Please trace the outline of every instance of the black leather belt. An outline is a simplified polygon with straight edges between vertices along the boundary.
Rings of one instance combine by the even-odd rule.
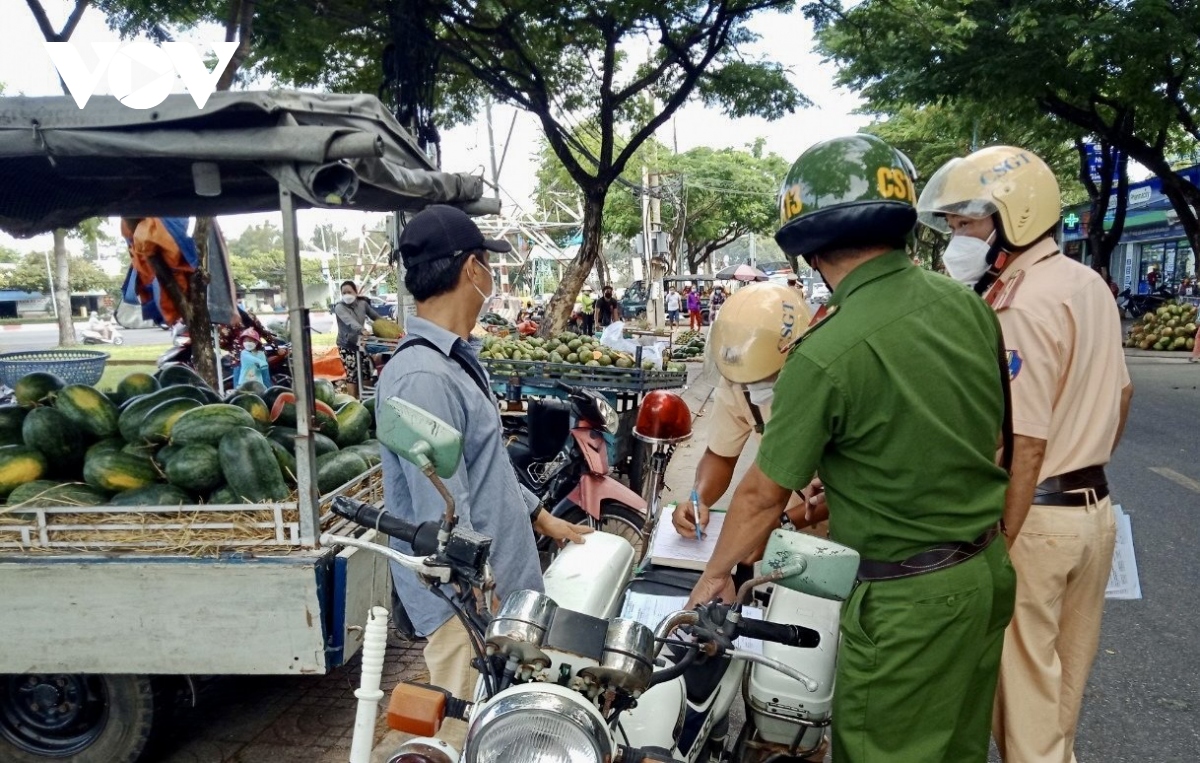
[[[956,542],[938,545],[899,562],[888,562],[866,559],[861,560],[857,577],[861,581],[875,581],[896,579],[915,576],[949,568],[966,561],[982,552],[998,536],[998,527],[993,526],[972,542]]]
[[[1103,466],[1092,466],[1048,478],[1037,486],[1033,501],[1033,505],[1043,505],[1069,507],[1081,507],[1102,499],[1110,495]]]

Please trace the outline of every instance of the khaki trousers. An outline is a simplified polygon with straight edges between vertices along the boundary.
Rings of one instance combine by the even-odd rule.
[[[1006,763],[1075,763],[1074,742],[1084,689],[1098,648],[1106,585],[1109,577],[1115,542],[1115,521],[1110,498],[1106,498],[1082,507],[1033,506],[1009,554],[1017,573],[1017,592],[1014,616],[1006,632],[995,709],[993,731],[999,752]]]
[[[473,700],[477,676],[471,665],[474,655],[467,632],[458,617],[452,617],[449,621],[428,636],[423,655],[430,674],[430,684],[449,691],[458,699]],[[444,722],[438,737],[462,752],[467,726],[463,721],[449,719]]]

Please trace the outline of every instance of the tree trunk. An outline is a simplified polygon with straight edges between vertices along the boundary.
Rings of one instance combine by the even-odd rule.
[[[540,337],[549,337],[561,333],[569,322],[575,300],[587,276],[600,256],[603,238],[602,232],[603,210],[608,188],[598,189],[585,189],[582,229],[582,243],[576,256],[567,267],[556,291],[546,309],[546,313],[538,332]]]
[[[601,291],[605,285],[611,284],[610,276],[606,261],[602,254],[596,259],[595,270],[599,283]]]
[[[198,217],[196,223],[194,237],[200,265],[189,277],[189,288],[183,309],[191,340],[193,364],[197,373],[209,383],[214,389],[218,388],[218,365],[216,361],[212,325],[207,303],[209,281],[209,255],[208,248],[212,217]]]
[[[71,311],[70,291],[69,261],[66,246],[66,230],[57,228],[53,233],[55,273],[54,280],[54,299],[57,311],[57,321],[59,333],[59,346],[69,347],[77,344]]]

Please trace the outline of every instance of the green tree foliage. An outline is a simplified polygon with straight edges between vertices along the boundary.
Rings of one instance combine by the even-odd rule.
[[[441,63],[437,72],[400,72],[419,77],[407,86],[432,89],[443,112],[458,118],[478,112],[484,94],[531,112],[539,119],[547,142],[583,195],[583,245],[559,286],[542,330],[561,331],[579,289],[601,253],[605,204],[610,188],[624,175],[640,149],[683,104],[696,99],[724,110],[729,116],[761,115],[772,119],[793,110],[804,101],[779,64],[748,55],[744,48],[756,39],[745,23],[763,9],[790,10],[793,0],[617,0],[565,3],[555,0],[495,0],[486,4],[455,0],[301,0],[292,4],[289,19],[260,20],[259,66],[287,82],[359,88],[376,81],[382,45],[407,35],[388,51],[393,63],[423,47]],[[582,125],[595,125],[595,143],[590,146],[579,137]],[[628,50],[642,50],[648,41],[651,47],[647,60],[630,60]]]
[[[230,253],[230,269],[235,283],[239,289],[255,288],[264,283],[269,286],[279,288],[286,283],[286,275],[282,233],[272,222],[247,227],[238,237],[227,242]],[[301,263],[304,285],[320,285],[326,282],[321,270],[320,262],[314,259],[302,258]]]
[[[0,246],[0,264],[17,264],[22,260],[23,256],[19,251],[4,246]]]
[[[46,264],[46,253],[36,252],[23,256],[15,269],[9,272],[5,284],[5,288],[34,292],[49,293],[49,282]],[[70,293],[98,291],[108,291],[113,288],[115,279],[109,276],[88,260],[81,257],[69,257]]]
[[[1181,130],[1193,143],[1200,140],[1200,5],[1191,0],[992,0],[867,0],[846,9],[840,0],[821,0],[805,5],[806,13],[818,23],[820,50],[841,65],[840,81],[861,91],[872,110],[891,114],[906,106],[927,106],[955,100],[994,104],[1021,120],[1033,108],[1107,143],[1157,174],[1200,259],[1200,189],[1178,174],[1167,159]]]

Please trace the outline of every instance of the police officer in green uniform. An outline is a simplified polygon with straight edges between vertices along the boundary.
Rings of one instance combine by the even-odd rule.
[[[856,135],[820,143],[801,154],[780,189],[781,227],[775,238],[789,258],[803,257],[833,290],[826,315],[795,343],[775,385],[773,410],[755,463],[737,489],[715,551],[692,595],[692,602],[733,598],[729,570],[774,529],[792,490],[804,489],[818,472],[825,487],[831,538],[862,554],[859,583],[843,608],[833,719],[833,756],[840,763],[985,763],[987,756],[992,708],[1004,631],[1012,613],[1015,579],[1003,542],[996,542],[1008,477],[996,458],[1006,412],[998,320],[976,295],[952,280],[914,266],[902,249],[916,219],[912,169],[905,157],[874,136]]]

